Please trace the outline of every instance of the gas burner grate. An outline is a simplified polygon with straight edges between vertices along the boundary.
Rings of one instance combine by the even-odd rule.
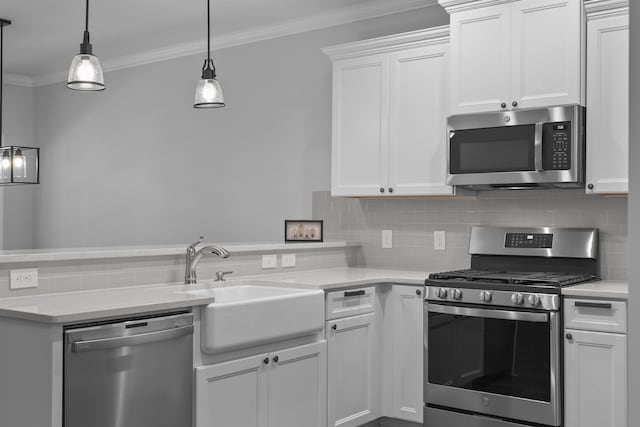
[[[468,270],[457,270],[431,274],[428,278],[435,280],[474,282],[480,281],[486,283],[510,284],[531,285],[543,285],[566,286],[592,280],[596,276],[585,274],[578,274],[550,272],[518,272],[466,269]]]

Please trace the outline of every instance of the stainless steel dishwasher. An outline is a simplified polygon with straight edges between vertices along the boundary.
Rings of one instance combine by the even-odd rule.
[[[193,316],[190,312],[164,315],[132,318],[109,322],[94,323],[65,328],[64,387],[64,427],[188,427],[192,426],[193,342]]]

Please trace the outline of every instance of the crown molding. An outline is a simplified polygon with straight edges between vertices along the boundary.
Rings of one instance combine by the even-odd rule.
[[[512,3],[518,0],[438,0],[438,2],[449,14],[453,13],[485,7],[508,3]]]
[[[3,76],[3,80],[4,84],[14,85],[15,86],[34,87],[34,82],[30,77],[14,74],[9,74],[5,73]]]
[[[450,29],[449,25],[447,25],[387,36],[323,48],[322,50],[332,61],[349,58],[374,54],[389,52],[410,47],[416,47],[449,42]]]
[[[216,37],[212,49],[218,50],[281,37],[350,23],[433,6],[437,5],[437,0],[395,0],[391,3],[387,0],[369,1],[365,4],[348,7],[270,26],[257,27],[249,30],[230,33]],[[201,40],[195,40],[190,42],[172,45],[165,48],[157,49],[102,61],[102,66],[105,73],[202,53],[206,52],[205,43]],[[68,74],[64,71],[41,75],[31,79],[33,86],[41,86],[65,81]]]

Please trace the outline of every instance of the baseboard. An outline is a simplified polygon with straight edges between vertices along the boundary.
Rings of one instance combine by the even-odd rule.
[[[401,420],[385,417],[383,417],[376,420],[366,424],[359,426],[362,427],[423,427],[423,425],[417,423]]]

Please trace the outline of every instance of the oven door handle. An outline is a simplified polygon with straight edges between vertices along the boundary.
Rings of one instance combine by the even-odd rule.
[[[534,167],[536,171],[541,172],[544,170],[543,167],[543,123],[535,123],[534,148]]]
[[[433,304],[427,304],[428,311],[446,314],[496,319],[542,323],[548,322],[549,318],[547,313],[540,313],[513,311],[494,309],[485,309],[475,308]]]

